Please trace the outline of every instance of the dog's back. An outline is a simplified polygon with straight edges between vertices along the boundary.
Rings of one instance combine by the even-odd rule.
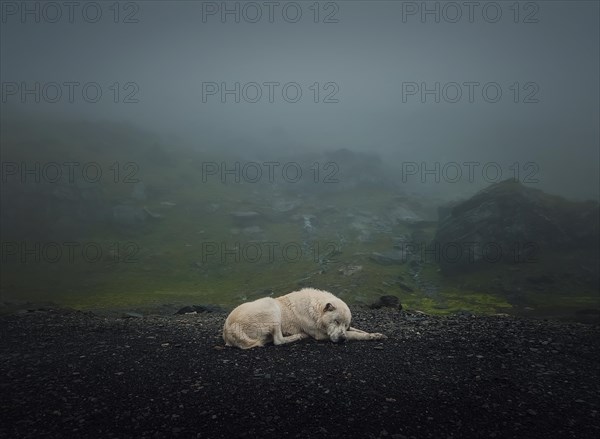
[[[244,349],[255,347],[262,346],[270,340],[272,336],[272,329],[275,324],[280,324],[281,320],[281,313],[280,308],[275,299],[267,297],[250,302],[244,303],[235,308],[226,319],[223,330],[223,338],[227,346],[235,346]]]

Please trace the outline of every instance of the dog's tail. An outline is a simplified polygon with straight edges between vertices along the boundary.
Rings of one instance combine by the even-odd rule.
[[[226,346],[232,346],[237,347],[243,349],[248,349],[256,347],[260,347],[264,346],[264,340],[256,339],[252,338],[244,331],[244,327],[239,323],[235,323],[231,325],[226,323],[223,330],[223,338],[225,342]]]

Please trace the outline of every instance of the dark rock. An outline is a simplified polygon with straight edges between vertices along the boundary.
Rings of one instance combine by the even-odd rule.
[[[252,224],[261,218],[261,214],[257,212],[253,211],[237,211],[235,212],[231,212],[230,215],[237,224],[241,225]]]
[[[351,276],[356,273],[362,270],[364,268],[360,265],[346,265],[338,269],[339,273],[345,276]]]
[[[208,305],[198,305],[186,306],[178,310],[175,314],[178,315],[193,313],[211,313],[215,312],[217,313],[224,312],[223,308],[219,307],[219,306],[207,304]]]
[[[420,261],[416,259],[411,259],[408,265],[411,269],[412,270],[418,270],[421,266],[422,265],[421,261]]]
[[[407,292],[414,292],[414,289],[413,289],[407,285],[402,282],[398,281],[396,281],[396,285],[402,289],[403,290]]]
[[[438,207],[437,209],[438,217],[438,221],[442,221],[449,217],[452,213],[452,209],[459,203],[456,202],[452,202]]]
[[[391,295],[382,296],[375,302],[370,306],[373,309],[379,309],[383,307],[387,307],[396,308],[400,310],[403,308],[400,302],[398,297]]]
[[[476,194],[471,198],[452,207],[451,211],[439,225],[432,246],[432,250],[444,273],[464,272],[494,263],[508,263],[533,262],[542,254],[549,250],[561,250],[588,248],[597,244],[599,237],[599,210],[597,202],[572,202],[523,185],[513,180],[507,180],[490,186]]]
[[[135,312],[127,312],[123,313],[123,318],[143,318],[143,314]]]

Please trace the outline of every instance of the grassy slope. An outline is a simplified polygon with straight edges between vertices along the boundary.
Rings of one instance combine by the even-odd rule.
[[[29,300],[48,300],[83,309],[157,305],[161,303],[215,303],[228,306],[272,290],[276,295],[306,285],[330,289],[350,302],[370,302],[382,294],[396,294],[407,307],[442,314],[464,309],[479,313],[514,312],[511,302],[521,309],[527,306],[544,313],[585,308],[598,308],[598,294],[595,289],[574,279],[556,277],[552,283],[541,288],[529,284],[525,278],[545,273],[565,272],[565,259],[547,255],[537,264],[510,266],[493,264],[489,269],[466,275],[443,278],[434,263],[425,264],[420,274],[421,279],[438,287],[438,293],[432,296],[414,279],[408,265],[381,266],[369,261],[367,255],[371,252],[391,249],[391,237],[410,231],[400,224],[390,234],[374,234],[371,242],[361,244],[349,231],[340,253],[328,263],[319,265],[310,253],[297,262],[285,261],[277,250],[274,262],[263,256],[259,262],[235,261],[230,257],[224,262],[215,257],[203,259],[203,243],[212,242],[231,248],[248,245],[255,239],[282,243],[302,243],[302,220],[268,221],[261,225],[264,233],[259,237],[230,233],[235,226],[228,213],[235,210],[256,210],[268,216],[274,213],[267,207],[272,188],[253,184],[223,184],[215,178],[202,182],[201,161],[236,160],[223,154],[177,150],[157,145],[151,137],[126,126],[80,125],[70,132],[67,126],[52,123],[39,132],[28,134],[30,140],[42,140],[35,143],[21,143],[10,137],[3,142],[3,160],[48,161],[96,161],[106,170],[113,163],[135,162],[140,168],[136,176],[149,187],[162,188],[160,196],[137,203],[164,214],[164,219],[150,221],[143,230],[117,230],[109,224],[99,224],[85,240],[97,242],[105,249],[117,242],[121,244],[121,258],[127,254],[125,243],[134,242],[137,249],[132,263],[116,261],[114,256],[93,264],[78,260],[74,263],[50,264],[16,264],[2,270],[2,291],[6,298],[17,297]],[[303,197],[304,205],[297,213],[316,213],[319,219],[326,217],[326,224],[321,224],[312,240],[319,243],[321,256],[328,242],[340,243],[336,231],[346,228],[349,212],[369,211],[381,216],[396,194],[390,190],[360,190]],[[103,185],[105,196],[115,203],[128,197],[132,189],[132,184],[109,182]],[[341,275],[337,270],[347,264],[360,265],[364,268],[350,277]],[[319,208],[332,204],[338,209],[329,215],[319,214]],[[407,292],[393,283],[399,277],[415,291]],[[219,204],[218,211],[210,213],[205,208],[212,203]],[[518,301],[506,293],[521,288]],[[427,237],[433,237],[434,227],[423,230]],[[177,205],[167,209],[161,203],[169,200]]]

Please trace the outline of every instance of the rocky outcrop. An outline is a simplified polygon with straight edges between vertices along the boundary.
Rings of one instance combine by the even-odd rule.
[[[380,297],[377,301],[370,305],[370,309],[379,309],[384,307],[395,308],[399,310],[403,310],[403,307],[399,300],[397,296],[389,295],[385,295]]]
[[[462,272],[481,267],[486,264],[504,262],[515,263],[536,261],[544,252],[586,248],[592,246],[597,246],[599,237],[599,210],[597,202],[572,202],[523,185],[512,180],[507,180],[491,186],[479,192],[469,199],[453,206],[440,222],[429,254],[434,256],[445,273]]]

